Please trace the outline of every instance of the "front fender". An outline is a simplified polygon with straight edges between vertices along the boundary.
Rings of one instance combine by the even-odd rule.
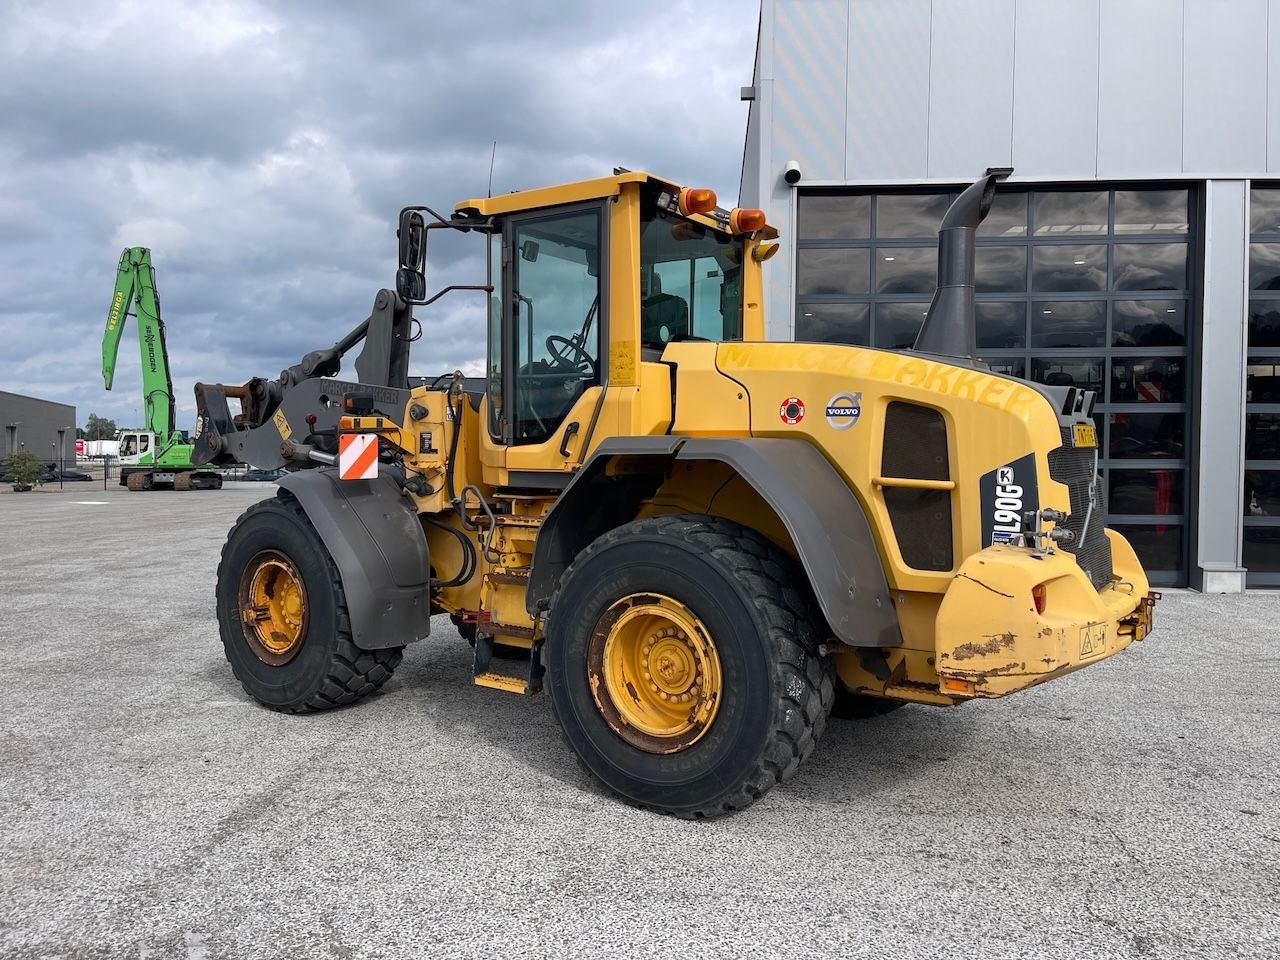
[[[341,481],[335,468],[319,468],[292,473],[278,480],[282,496],[292,496],[306,513],[336,564],[345,592],[355,646],[368,650],[396,647],[427,637],[430,629],[430,566],[427,542],[418,516],[393,480],[383,474],[372,480]]]

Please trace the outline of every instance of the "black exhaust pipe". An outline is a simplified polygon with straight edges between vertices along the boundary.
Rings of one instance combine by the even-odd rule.
[[[976,230],[988,213],[994,199],[996,184],[1011,175],[1013,168],[988,168],[985,175],[966,189],[949,208],[939,229],[938,274],[937,288],[913,349],[918,352],[940,356],[972,360],[976,354],[975,279]]]

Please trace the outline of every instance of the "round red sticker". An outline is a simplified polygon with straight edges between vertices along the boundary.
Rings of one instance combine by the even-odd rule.
[[[805,404],[797,397],[788,397],[781,403],[779,412],[781,421],[785,424],[792,425],[798,424],[805,418]]]

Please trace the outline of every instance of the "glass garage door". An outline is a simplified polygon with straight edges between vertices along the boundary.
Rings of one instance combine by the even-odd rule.
[[[1280,585],[1280,186],[1251,189],[1248,354],[1246,377],[1243,561],[1249,586]]]
[[[1189,190],[1164,188],[1002,190],[979,232],[976,268],[978,349],[993,369],[1051,384],[1075,385],[1097,391],[1103,477],[1108,489],[1109,524],[1130,538],[1155,584],[1182,585],[1187,578],[1188,437],[1191,276]],[[799,197],[795,339],[900,348],[913,344],[936,283],[936,230],[955,193],[818,191],[802,191]]]

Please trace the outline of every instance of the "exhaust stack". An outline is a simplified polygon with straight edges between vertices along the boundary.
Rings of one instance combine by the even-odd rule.
[[[976,230],[988,213],[994,199],[996,184],[1005,179],[1013,172],[1012,168],[989,168],[984,176],[964,190],[945,214],[939,231],[938,276],[937,288],[913,349],[918,352],[971,360],[976,356],[975,275]]]

